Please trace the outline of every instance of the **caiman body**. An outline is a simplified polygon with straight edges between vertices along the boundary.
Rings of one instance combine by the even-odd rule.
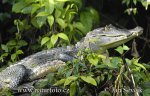
[[[70,46],[59,48],[55,48],[47,50],[42,51],[29,56],[14,64],[8,67],[1,72],[0,73],[0,87],[2,88],[7,87],[12,88],[16,87],[22,83],[23,82],[32,81],[36,79],[40,78],[44,76],[50,72],[52,72],[58,69],[59,67],[64,66],[65,66],[65,62],[70,61],[77,57],[76,55],[79,50],[83,50],[86,48],[88,48],[95,52],[100,51],[98,52],[103,52],[107,49],[118,46],[129,41],[130,40],[142,34],[143,30],[143,28],[139,27],[129,30],[125,29],[120,29],[115,27],[111,25],[108,26],[99,28],[92,31],[88,33],[87,34],[83,39],[75,44],[75,46]]]

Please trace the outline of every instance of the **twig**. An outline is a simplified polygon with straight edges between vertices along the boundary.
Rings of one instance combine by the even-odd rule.
[[[134,90],[135,90],[134,96],[139,96],[139,94],[137,90],[134,78],[130,68],[129,67],[126,62],[124,56],[122,56],[123,63],[127,69],[131,77],[132,82]]]
[[[150,39],[149,39],[142,37],[137,37],[143,40],[148,43],[150,43]]]

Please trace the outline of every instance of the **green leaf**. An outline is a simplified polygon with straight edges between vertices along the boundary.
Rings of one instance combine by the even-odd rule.
[[[98,54],[98,57],[102,59],[106,59],[107,58],[104,54],[102,55],[103,54]]]
[[[122,46],[120,46],[115,49],[115,50],[121,54],[123,54],[124,51]]]
[[[133,11],[134,15],[138,14],[137,13],[137,8],[134,8]]]
[[[88,32],[92,29],[93,21],[94,16],[93,18],[91,14],[91,13],[87,11],[88,12],[85,11],[83,12],[81,12],[80,15],[80,19],[81,23],[85,26],[85,30],[87,30],[84,32]]]
[[[3,62],[4,62],[5,59],[8,55],[8,53],[5,53],[0,56],[0,61]]]
[[[50,27],[51,30],[53,23],[54,25],[54,17],[51,15],[47,17],[48,23]]]
[[[27,3],[24,2],[24,0],[22,0],[19,2],[14,4],[12,8],[12,10],[13,12],[20,13],[23,8],[27,6]]]
[[[79,10],[81,7],[82,9],[82,2],[84,1],[80,0],[70,0],[72,1],[77,5],[78,5]]]
[[[120,63],[121,65],[121,58],[115,57],[114,56],[111,60],[112,66],[114,68],[118,68],[119,66]]]
[[[100,23],[99,22],[99,15],[97,11],[93,8],[91,7],[87,7],[89,8],[85,8],[91,13],[93,19],[93,23],[96,24]]]
[[[53,81],[54,77],[54,73],[49,73],[46,77],[48,80],[49,84]]]
[[[133,0],[134,5],[138,4],[137,3],[137,0]]]
[[[88,54],[87,57],[88,60],[91,64],[96,66],[98,64],[99,60],[99,58],[97,54]]]
[[[54,6],[55,4],[54,0],[46,0],[45,3],[45,12],[50,13],[48,14],[52,14],[54,10]]]
[[[63,29],[67,26],[64,20],[60,18],[55,19],[57,20],[57,23],[62,27],[60,28],[64,28]]]
[[[129,50],[130,48],[128,46],[124,45],[123,46],[123,50]]]
[[[69,23],[71,23],[73,20],[75,16],[76,13],[77,15],[77,12],[67,12],[66,15],[66,19],[67,17],[66,21]]]
[[[37,2],[39,0],[23,0],[28,4],[29,4]]]
[[[62,79],[58,81],[54,84],[54,86],[58,86],[64,84],[66,80],[67,79]]]
[[[142,63],[142,66],[143,64],[146,69],[150,69],[150,64],[148,64]]]
[[[122,0],[122,4],[125,4],[127,0]]]
[[[30,6],[32,5],[28,6],[22,9],[21,12],[22,13],[26,14],[30,14],[32,10],[32,6]]]
[[[84,26],[81,22],[75,22],[74,21],[73,26],[83,32],[86,32],[86,30]]]
[[[1,48],[6,52],[8,52],[8,48],[7,45],[1,44]]]
[[[142,83],[142,88],[145,89],[150,89],[150,81],[149,80],[147,81]],[[148,72],[144,73],[144,74],[148,74],[146,73]],[[149,72],[148,75],[149,76],[150,76]],[[142,77],[143,77],[143,76],[142,75]],[[144,77],[145,77],[145,76],[144,75]]]
[[[55,18],[59,18],[61,15],[61,11],[57,9],[55,11]]]
[[[37,82],[37,84],[36,82],[34,86],[37,88],[44,88],[47,84],[48,86],[48,82],[49,83],[47,79],[43,79],[43,80]]]
[[[53,34],[51,37],[51,42],[53,46],[54,46],[58,39],[58,35]]]
[[[76,90],[76,86],[77,88],[76,82],[72,82],[70,86],[70,96],[75,96]]]
[[[109,91],[101,91],[98,96],[112,96]]]
[[[19,40],[17,43],[17,45],[22,46],[20,47],[25,46],[28,44],[27,42],[23,40]]]
[[[55,1],[62,2],[71,1],[69,0],[57,0]]]
[[[31,18],[31,22],[34,27],[39,28],[40,28],[37,22],[37,18],[33,18],[32,20]]]
[[[32,4],[32,8],[31,15],[35,13],[39,8],[40,10],[40,4]]]
[[[88,60],[91,64],[96,66],[98,63],[99,59],[97,58],[88,58]]]
[[[67,35],[63,33],[59,33],[57,34],[58,36],[59,37],[65,40],[69,41],[69,39]]]
[[[0,56],[2,57],[7,57],[8,55],[8,53],[5,53]]]
[[[53,47],[53,43],[52,45],[51,40],[49,40],[46,44],[47,48],[49,49]]]
[[[72,72],[72,70],[67,70],[69,71],[65,72],[65,74],[67,77],[71,76]]]
[[[71,33],[74,29],[73,30],[73,25],[71,24],[67,25],[69,26],[69,30]]]
[[[11,55],[11,60],[14,62],[17,56],[15,53]]]
[[[64,86],[70,85],[69,84],[73,81],[74,81],[78,79],[79,78],[75,76],[72,76],[68,77],[65,81]]]
[[[138,62],[139,59],[134,59],[133,62],[134,65],[138,66],[143,69],[146,70],[146,68],[144,67],[145,66],[139,63]]]
[[[142,92],[143,96],[150,96],[150,89],[146,89]]]
[[[65,2],[57,2],[56,0],[55,5],[55,9],[58,10],[62,11],[63,13],[64,10]],[[58,17],[56,15],[55,13],[55,17]]]
[[[38,25],[38,28],[41,28],[46,22],[47,17],[45,16],[41,16],[43,17],[38,17],[37,16],[36,21]]]
[[[126,5],[129,6],[130,2],[130,0],[126,0]]]
[[[147,1],[143,1],[142,4],[145,8],[146,11],[148,8],[149,3]]]
[[[43,39],[42,37],[41,44],[42,45],[43,45],[49,41],[51,39],[48,37],[44,37]]]
[[[21,50],[17,50],[15,54],[17,55],[22,54],[23,54],[23,51]]]
[[[82,80],[95,86],[97,86],[97,81],[96,83],[95,79],[90,76],[81,76],[81,78]]]
[[[11,41],[7,41],[9,42],[5,45],[10,46],[15,46],[17,44],[16,41],[17,40],[9,40]]]
[[[34,17],[31,21],[32,24],[37,28],[41,28],[46,22],[47,16],[37,16],[39,17]]]
[[[43,16],[47,16],[50,15],[46,12],[40,12],[35,16],[38,17]]]

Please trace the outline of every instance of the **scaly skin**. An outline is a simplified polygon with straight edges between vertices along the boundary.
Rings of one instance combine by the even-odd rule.
[[[142,34],[143,30],[141,27],[137,27],[133,29],[129,30],[123,29],[119,29],[111,25],[108,26],[99,28],[94,30],[90,32],[80,41],[75,44],[75,46],[70,46],[59,48],[55,48],[48,50],[46,50],[39,52],[27,57],[2,71],[1,73],[0,71],[0,86],[1,88],[6,87],[12,88],[17,87],[20,83],[28,81],[32,81],[36,79],[38,79],[46,75],[47,73],[55,71],[60,67],[65,65],[65,62],[70,61],[72,61],[74,57],[75,58],[77,53],[79,50],[83,50],[86,48],[88,48],[95,52],[103,52],[107,49],[115,47],[125,43],[129,41]]]

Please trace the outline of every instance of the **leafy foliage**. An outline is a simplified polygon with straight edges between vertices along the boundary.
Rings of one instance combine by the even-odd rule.
[[[30,0],[32,1],[26,0],[20,0],[13,5],[12,12],[26,14],[32,19],[24,19],[31,23],[32,24],[28,26],[33,26],[33,27],[41,29],[42,27],[46,27],[44,28],[49,29],[45,32],[49,34],[43,37],[42,36],[42,40],[41,44],[44,45],[46,45],[48,49],[49,48],[54,47],[57,41],[62,42],[62,40],[59,40],[58,37],[59,37],[64,40],[70,41],[74,41],[78,40],[76,37],[77,34],[83,35],[87,33],[86,32],[90,31],[92,27],[95,22],[99,21],[98,13],[92,8],[91,7],[83,8],[82,7],[82,1],[80,0],[38,0]],[[52,39],[45,38],[46,36],[50,38]],[[58,43],[61,44],[63,43]]]
[[[7,88],[3,89],[4,90],[0,89],[0,95],[3,96],[13,96],[11,91]]]
[[[125,11],[126,12],[130,15],[131,13],[136,14],[137,14],[138,10],[137,10],[136,6],[138,2],[142,4],[143,8],[144,6],[146,11],[148,8],[149,3],[150,4],[148,1],[144,0],[122,0],[122,4],[126,4],[127,8],[128,7]]]
[[[94,53],[86,48],[86,50],[79,52],[78,56],[83,58],[79,59],[75,59],[71,62],[68,62],[66,66],[60,68],[57,73],[48,79],[54,78],[50,81],[46,83],[51,84],[53,85],[51,86],[58,86],[63,89],[65,89],[69,88],[70,90],[70,96],[76,96],[74,95],[81,96],[88,96],[86,95],[92,96],[98,94],[100,95],[98,96],[111,96],[111,94],[118,94],[121,96],[130,96],[136,93],[135,89],[136,87],[139,92],[139,94],[148,94],[150,93],[146,90],[150,90],[145,87],[145,83],[149,83],[149,73],[147,70],[149,69],[147,64],[139,63],[139,59],[134,59],[136,58],[131,59],[125,58],[126,64],[125,63],[121,57],[109,57],[109,58],[104,55],[98,53]],[[126,46],[125,45],[117,47],[116,49],[120,54],[120,50],[125,50],[123,51],[130,49]],[[94,58],[93,57],[98,59],[97,64],[93,64],[90,60]],[[135,80],[132,80],[131,75],[133,75],[134,79]],[[134,86],[133,82],[135,82],[136,86]],[[121,90],[121,92],[120,92],[116,90]],[[127,70],[129,68],[131,71]],[[122,52],[121,55],[123,54]]]
[[[8,42],[1,44],[1,50],[2,48],[0,59],[1,61],[7,63],[5,64],[9,63],[4,61],[7,60],[11,63],[19,60],[19,55],[23,53],[24,49],[22,52],[23,47],[27,46],[29,50],[25,50],[30,52],[30,54],[35,51],[35,52],[44,48],[45,49],[49,49],[55,47],[71,44],[76,43],[79,39],[79,37],[83,37],[86,33],[92,29],[93,25],[98,24],[99,20],[99,17],[97,11],[91,7],[83,7],[83,3],[82,0],[16,0],[13,4],[12,8],[12,12],[16,13],[20,15],[20,17],[14,20],[14,23],[16,27],[16,29],[13,34],[16,34],[16,37],[8,40]],[[1,17],[7,16],[7,14],[2,14]]]
[[[28,43],[26,41],[22,40],[19,38],[18,39],[16,35],[16,38],[12,40],[11,40],[5,44],[1,44],[1,47],[4,52],[0,57],[0,59],[3,63],[5,59],[6,61],[6,57],[10,56],[11,57],[11,61],[13,62],[16,62],[18,59],[19,61],[19,59],[18,55],[23,54],[23,52],[20,48],[27,45]]]

